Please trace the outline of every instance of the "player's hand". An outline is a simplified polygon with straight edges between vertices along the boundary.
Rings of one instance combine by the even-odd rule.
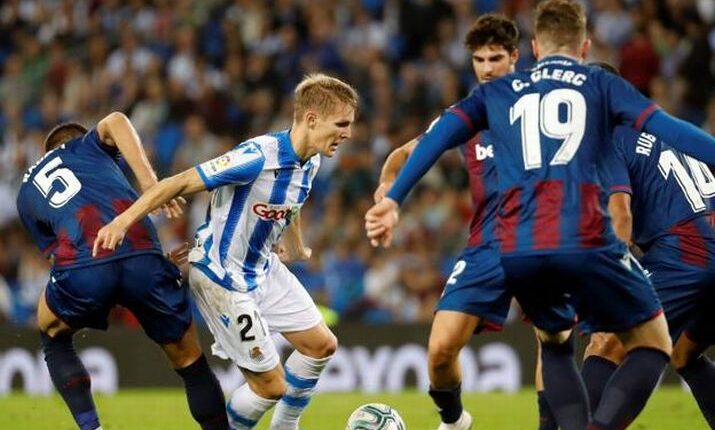
[[[189,246],[188,242],[184,242],[171,250],[166,255],[167,259],[177,266],[182,266],[188,262]]]
[[[98,233],[93,245],[93,249],[92,254],[94,258],[102,250],[108,250],[112,251],[117,247],[121,245],[127,230],[116,218],[111,223],[101,228]]]
[[[162,211],[163,210],[167,218],[171,219],[174,218],[179,218],[183,213],[183,207],[181,207],[187,203],[184,198],[179,196],[171,200],[162,206]]]
[[[373,247],[381,246],[386,248],[391,245],[393,230],[399,219],[399,207],[397,203],[389,197],[386,197],[369,209],[365,216],[365,227],[368,239]]]
[[[281,242],[274,245],[272,251],[278,255],[280,261],[284,263],[288,263],[294,261],[301,261],[310,259],[312,255],[312,249],[308,247],[303,247],[300,249],[289,250],[287,246]]]
[[[378,203],[382,200],[383,200],[393,183],[392,181],[384,181],[386,182],[381,182],[376,190],[373,195],[374,203]]]

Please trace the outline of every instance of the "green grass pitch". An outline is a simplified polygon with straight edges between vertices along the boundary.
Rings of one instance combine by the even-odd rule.
[[[180,430],[198,428],[192,421],[187,408],[183,392],[179,390],[123,390],[114,396],[97,396],[97,402],[104,430]],[[438,416],[426,394],[413,391],[395,394],[327,394],[317,395],[308,407],[302,421],[302,428],[306,430],[344,430],[345,421],[354,408],[367,402],[384,402],[396,408],[406,422],[408,430],[435,430],[438,424]],[[474,430],[535,430],[537,421],[534,391],[526,390],[516,394],[467,394],[464,399],[465,406],[475,417]],[[29,397],[17,394],[0,398],[0,430],[76,430],[74,423],[59,397]],[[629,428],[641,430],[704,430],[708,428],[691,396],[677,387],[659,389],[651,400],[642,414]],[[267,430],[269,418],[265,416],[258,429]]]

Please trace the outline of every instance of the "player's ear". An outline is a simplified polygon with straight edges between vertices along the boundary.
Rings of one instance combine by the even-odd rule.
[[[515,66],[516,62],[518,61],[519,55],[519,51],[516,47],[510,54],[510,64],[511,66]]]
[[[310,129],[314,128],[317,124],[317,113],[311,110],[309,110],[305,113],[304,118],[306,124]]]
[[[539,55],[539,45],[535,36],[531,41],[532,51],[534,56],[537,60],[540,58]]]
[[[590,50],[591,46],[591,41],[588,37],[582,42],[581,51],[581,57],[584,61],[586,59]]]

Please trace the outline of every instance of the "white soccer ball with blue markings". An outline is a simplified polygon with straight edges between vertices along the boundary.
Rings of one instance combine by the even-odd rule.
[[[352,413],[348,419],[346,430],[405,430],[406,427],[398,412],[388,405],[377,403],[371,403],[360,406]]]

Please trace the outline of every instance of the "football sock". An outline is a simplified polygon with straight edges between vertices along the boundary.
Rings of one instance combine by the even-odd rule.
[[[659,350],[648,348],[636,348],[628,353],[624,361],[613,374],[605,388],[600,402],[593,415],[593,428],[614,429],[623,429],[633,421],[643,408],[658,382],[660,376],[669,359],[668,355]]]
[[[91,393],[91,382],[89,374],[79,358],[74,348],[71,335],[59,334],[53,338],[41,331],[40,337],[45,358],[51,379],[55,387],[63,398],[75,420],[81,430],[96,430],[100,425],[99,420]]]
[[[564,430],[570,430],[574,429],[583,430],[589,422],[589,407],[587,395],[584,385],[575,363],[574,358],[573,335],[571,335],[568,340],[561,344],[546,342],[542,342],[542,369],[546,398],[559,426]]]
[[[680,375],[688,384],[704,416],[711,428],[715,428],[715,394],[715,366],[711,360],[704,356],[700,357],[688,364],[682,368],[677,370]]]
[[[539,425],[538,430],[558,430],[558,426],[555,418],[546,398],[543,390],[537,392],[537,397],[539,416]]]
[[[227,409],[229,421],[233,430],[245,430],[252,429],[266,412],[278,402],[278,400],[267,399],[259,396],[251,390],[248,384],[246,382],[234,391],[227,405]]]
[[[309,402],[317,384],[319,376],[330,360],[332,356],[318,359],[306,356],[295,350],[285,362],[285,375],[287,386],[286,392],[277,405],[273,415],[270,428],[274,430],[294,430],[298,428],[298,422],[303,411]]]
[[[605,358],[595,355],[591,355],[584,360],[581,370],[581,375],[585,385],[592,410],[596,410],[600,402],[601,396],[608,381],[617,368],[617,364]]]
[[[438,389],[430,387],[429,393],[438,409],[442,422],[448,424],[454,423],[459,419],[462,414],[463,408],[461,398],[461,384],[455,387],[447,389]]]
[[[187,367],[174,370],[180,375],[184,382],[185,389],[190,411],[195,421],[198,422],[203,430],[228,430],[228,421],[225,408],[225,399],[219,382],[210,368],[203,353],[196,361]]]

